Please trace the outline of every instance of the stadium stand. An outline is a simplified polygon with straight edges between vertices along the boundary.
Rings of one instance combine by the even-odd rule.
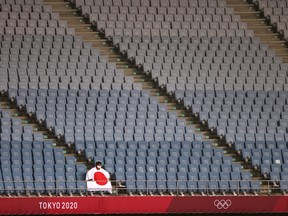
[[[192,125],[179,117],[176,111],[171,111],[131,76],[127,76],[89,43],[84,42],[50,7],[37,0],[2,0],[0,12],[0,29],[1,35],[0,58],[0,91],[28,115],[35,117],[38,124],[53,132],[53,136],[63,140],[67,148],[73,146],[75,152],[83,153],[88,161],[103,161],[106,170],[113,174],[118,185],[125,184],[128,194],[219,194],[258,193],[262,183],[223,150],[218,148]],[[280,185],[282,192],[287,191],[287,87],[287,75],[288,65],[267,46],[261,42],[233,10],[227,6],[225,0],[104,0],[75,0],[71,1],[99,32],[105,37],[124,55],[168,94],[183,103],[184,108],[210,130],[214,131],[216,137],[230,144],[242,158],[250,163],[254,170],[258,170],[276,186]],[[78,162],[75,156],[64,155],[63,149],[53,146],[53,142],[44,140],[43,135],[36,132],[28,125],[24,125],[8,111],[1,108],[1,165],[0,192],[4,194],[64,194],[85,193],[84,175],[88,167]]]
[[[225,137],[226,141],[235,145],[237,150],[241,151],[243,158],[250,160],[254,168],[261,167],[261,171],[265,176],[273,174],[272,170],[263,169],[266,166],[281,166],[284,152],[272,155],[271,148],[277,148],[276,143],[285,145],[285,137],[286,132],[284,103],[276,108],[287,90],[287,84],[285,78],[288,65],[283,63],[281,58],[275,56],[274,52],[269,49],[267,45],[262,44],[259,39],[254,37],[253,31],[247,29],[246,23],[241,22],[239,16],[233,14],[233,9],[226,7],[225,1],[156,1],[152,3],[148,1],[132,2],[126,1],[121,4],[111,1],[91,5],[89,1],[76,1],[76,6],[80,7],[84,15],[108,38],[110,37],[114,45],[119,47],[120,53],[126,53],[128,59],[133,60],[136,65],[143,68],[144,72],[149,73],[159,86],[164,86],[167,92],[175,95],[177,100],[184,100],[184,106],[192,109],[192,113],[198,115],[201,122],[207,122],[209,128],[215,128],[218,136]],[[281,179],[279,174],[273,177],[277,182]]]

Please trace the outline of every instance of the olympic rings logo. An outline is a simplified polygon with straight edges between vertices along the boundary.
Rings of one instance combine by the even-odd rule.
[[[219,209],[227,209],[231,206],[232,202],[230,199],[224,200],[225,199],[219,200],[218,199],[214,201],[214,206],[216,206],[218,210]]]

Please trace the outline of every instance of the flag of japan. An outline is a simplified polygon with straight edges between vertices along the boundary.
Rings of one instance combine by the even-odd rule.
[[[87,186],[87,190],[90,191],[103,191],[107,192],[112,193],[112,186],[110,180],[110,174],[105,170],[103,168],[97,169],[94,167],[87,172],[86,176]]]

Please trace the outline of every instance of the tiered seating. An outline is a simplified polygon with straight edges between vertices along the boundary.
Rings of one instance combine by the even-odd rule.
[[[281,58],[275,56],[275,52],[269,49],[267,45],[262,44],[259,39],[255,38],[252,30],[247,29],[246,23],[242,23],[239,16],[235,15],[232,9],[226,7],[225,1],[184,1],[170,1],[166,0],[152,1],[147,0],[139,1],[96,1],[83,0],[75,1],[76,5],[105,36],[111,38],[115,46],[119,47],[121,54],[126,53],[129,60],[134,61],[136,66],[142,66],[145,73],[149,72],[152,78],[157,81],[159,86],[165,87],[168,93],[175,94],[177,99],[183,99],[185,106],[191,106],[193,114],[197,114],[202,122],[206,122],[210,128],[214,127],[220,137],[226,138],[227,142],[234,144],[236,149],[246,158],[247,152],[253,166],[261,169],[261,172],[271,179],[276,179],[275,184],[281,180],[285,180],[285,173],[274,176],[271,171],[274,165],[284,167],[281,171],[285,172],[285,158],[287,125],[285,123],[285,112],[287,84],[286,76],[288,65],[283,63]],[[287,190],[286,182],[281,181],[281,190]],[[276,151],[273,156],[274,149],[279,150],[283,146],[283,151]],[[267,171],[267,163],[271,170]]]
[[[236,192],[240,189],[244,192],[258,191],[260,182],[252,182],[250,173],[243,172],[240,167],[234,164],[231,157],[223,156],[223,150],[212,150],[212,143],[203,141],[203,135],[195,134],[193,126],[186,126],[185,121],[178,119],[176,112],[167,112],[166,105],[160,105],[156,99],[150,96],[149,92],[134,90],[130,91],[84,90],[77,91],[71,90],[45,91],[41,90],[33,91],[36,95],[31,94],[29,89],[24,96],[24,91],[10,89],[8,93],[10,97],[14,97],[18,105],[22,105],[35,114],[38,121],[45,121],[47,127],[54,128],[55,136],[64,137],[66,144],[75,144],[76,151],[84,151],[87,158],[103,161],[107,170],[115,175],[117,182],[125,182],[129,192],[175,193],[180,191],[184,193],[207,192],[207,187],[209,192]],[[248,181],[239,184],[240,179]],[[236,180],[230,184],[229,180]],[[218,183],[219,179],[224,182]]]
[[[98,30],[104,31],[106,37],[120,36],[129,37],[135,36],[136,37],[173,37],[214,36],[252,36],[253,32],[247,29],[247,25],[240,22],[240,17],[233,14],[233,8],[226,8],[226,1],[217,1],[132,1],[99,1],[95,2],[91,1],[75,1],[77,7],[81,7],[82,13],[89,16],[90,22],[92,22],[97,26]]]
[[[152,78],[157,80],[158,84],[166,86],[167,92],[173,92],[176,90],[247,90],[276,90],[278,91],[287,89],[287,84],[285,78],[288,65],[282,63],[281,58],[275,57],[274,52],[269,51],[267,46],[260,44],[259,40],[254,38],[242,37],[234,37],[230,38],[226,37],[202,37],[182,38],[174,37],[170,40],[168,39],[157,42],[152,39],[148,41],[142,42],[120,43],[119,47],[121,51],[126,50],[129,58],[134,58],[137,65],[143,65],[143,70],[151,73]]]
[[[270,175],[271,179],[277,181],[281,180],[280,175],[285,176],[287,172],[285,169],[287,163],[286,159],[287,143],[288,136],[287,129],[288,124],[287,111],[287,91],[222,91],[178,91],[176,93],[177,97],[181,98],[183,96],[185,106],[191,106],[193,113],[199,115],[200,122],[206,122],[209,128],[215,129],[219,137],[225,137],[227,142],[235,145],[235,150],[242,154],[243,159],[247,160],[251,160],[252,166],[257,169],[261,169],[262,174],[266,176]],[[277,174],[273,173],[272,167],[282,167]]]
[[[144,140],[148,141],[155,140],[159,141],[164,139],[164,134],[169,141],[176,140],[182,141],[184,138],[190,141],[194,140],[192,127],[187,127],[185,132],[185,121],[177,119],[177,112],[167,112],[166,105],[160,105],[155,97],[150,97],[149,91],[131,90],[133,91],[123,90],[120,91],[114,90],[109,91],[105,90],[82,90],[78,91],[72,90],[49,90],[27,91],[10,89],[9,92],[10,97],[15,97],[17,105],[25,106],[28,112],[34,112],[38,121],[45,121],[48,128],[55,128],[55,136],[64,135],[68,137],[66,143],[75,141],[74,137],[80,139],[87,130],[90,134],[85,138],[95,140],[123,140],[128,141],[135,140],[139,141]],[[183,136],[174,137],[177,132]],[[84,126],[88,127],[84,131]]]
[[[51,7],[43,5],[42,1],[31,1],[27,0],[23,1],[15,0],[17,1],[1,1],[0,8],[1,19],[0,23],[0,57],[1,91],[6,93],[8,89],[14,88],[24,92],[28,91],[31,92],[41,89],[59,89],[71,87],[76,84],[68,86],[68,82],[64,80],[75,74],[77,67],[68,67],[74,63],[74,66],[81,61],[79,56],[82,54],[84,60],[94,54],[91,50],[91,45],[82,43],[81,39],[74,36],[74,29],[67,28],[67,23],[59,20],[59,14],[51,13]],[[9,111],[1,110],[0,129],[1,138],[0,145],[1,150],[0,187],[1,194],[41,194],[84,193],[86,185],[83,180],[87,169],[84,164],[76,164],[76,158],[71,156],[64,156],[62,148],[53,148],[53,142],[44,140],[43,136],[39,133],[34,132],[32,126],[28,125],[23,126],[20,119],[11,115]],[[95,55],[98,63],[98,55]],[[106,59],[104,65],[107,66]],[[94,65],[97,65],[96,60]]]
[[[80,37],[65,35],[64,36],[58,35],[53,36],[45,35],[5,35],[1,36],[1,43],[0,47],[1,51],[0,61],[1,65],[0,72],[2,78],[0,84],[2,91],[12,88],[27,89],[72,89],[76,90],[81,89],[122,89],[142,89],[141,84],[133,84],[133,77],[124,77],[124,72],[115,68],[115,65],[108,63],[106,59],[100,56],[98,50],[92,48],[90,44],[83,43]]]
[[[56,137],[63,138],[67,145],[75,144],[75,152],[84,152],[88,160],[102,160],[107,170],[115,175],[117,183],[125,182],[128,193],[219,193],[258,192],[261,182],[252,180],[251,173],[245,171],[220,149],[215,148],[190,126],[177,117],[177,112],[168,112],[166,106],[161,104],[130,77],[124,76],[123,70],[118,70],[87,43],[85,43],[68,28],[65,22],[60,21],[58,15],[51,12],[51,8],[32,0],[2,0],[0,14],[3,19],[0,23],[0,72],[1,76],[0,91],[8,93],[8,97],[52,131]],[[286,101],[287,90],[286,75],[288,66],[267,47],[260,42],[234,12],[223,0],[107,0],[103,1],[83,0],[75,0],[76,5],[96,26],[106,37],[110,37],[115,45],[146,72],[170,93],[183,100],[185,106],[191,107],[193,114],[197,114],[202,122],[207,122],[208,127],[216,129],[218,135],[235,146],[245,159],[251,160],[252,165],[278,184],[279,180],[286,180],[286,142],[287,138]],[[35,133],[27,135],[26,127],[14,125],[14,119],[2,110],[1,121],[1,180],[25,180],[25,175],[17,175],[21,171],[36,182],[25,186],[18,182],[6,182],[0,186],[0,191],[12,192],[16,188],[18,192],[31,191],[39,193],[77,193],[85,191],[81,181],[76,184],[74,180],[81,180],[86,167],[75,163],[75,157],[66,157],[43,138]],[[280,181],[281,190],[287,190],[286,181]],[[13,175],[13,170],[19,171]]]
[[[11,116],[11,111],[1,110],[1,117],[0,122],[1,128],[0,133],[1,137],[0,146],[1,151],[0,182],[0,190],[1,194],[45,194],[78,193],[83,193],[85,190],[85,182],[82,181],[86,171],[86,166],[83,164],[76,164],[76,158],[72,156],[64,156],[62,148],[53,148],[53,144],[52,141],[44,141],[41,133],[34,132],[32,126],[28,125],[22,126],[21,119]]]
[[[181,142],[175,141],[170,142],[164,141],[157,142],[153,141],[149,142],[137,142],[128,142],[125,155],[126,143],[118,142],[118,149],[116,149],[116,159],[115,172],[117,180],[127,180],[126,185],[130,193],[136,192],[135,187],[135,183],[138,192],[147,193],[153,193],[157,192],[162,193],[168,192],[173,193],[205,193],[232,192],[237,193],[238,191],[245,192],[255,191],[259,190],[259,182],[252,182],[250,173],[241,171],[241,167],[232,163],[231,157],[223,156],[223,152],[218,149],[212,149],[210,142],[201,142],[197,141],[191,142],[185,141]],[[106,144],[106,153],[114,155],[114,147],[112,143]],[[109,168],[111,162],[106,155]],[[242,182],[238,182],[239,179],[246,180]],[[148,180],[147,185],[145,180]],[[134,165],[136,160],[136,166]]]
[[[287,1],[283,0],[274,0],[270,1],[266,0],[254,0],[253,2],[257,5],[258,9],[260,9],[263,13],[264,17],[268,19],[272,25],[273,24],[275,26],[277,31],[281,33],[284,38],[284,39],[288,39],[288,24],[287,26],[288,20],[288,15],[287,8],[288,6]]]
[[[56,35],[74,35],[74,29],[70,28],[67,28],[67,22],[59,20],[59,13],[52,13],[52,9],[51,6],[43,5],[43,1],[33,0],[15,0],[10,1],[8,0],[4,0],[0,2],[1,7],[0,12],[0,19],[1,17],[0,26],[0,32],[9,35],[19,34],[20,35]]]

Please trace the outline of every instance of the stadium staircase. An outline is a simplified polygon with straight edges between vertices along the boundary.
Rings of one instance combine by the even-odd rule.
[[[269,45],[270,49],[276,50],[275,51],[277,55],[277,56],[282,57],[283,61],[283,63],[288,63],[288,50],[285,44],[285,41],[280,39],[279,35],[278,33],[273,31],[273,26],[269,24],[263,16],[262,17],[261,11],[256,10],[254,6],[254,4],[252,4],[248,1],[240,0],[226,0],[227,2],[227,6],[233,8],[236,15],[240,15],[242,21],[247,23],[248,29],[252,29],[254,31],[254,35],[260,39],[262,43]]]

